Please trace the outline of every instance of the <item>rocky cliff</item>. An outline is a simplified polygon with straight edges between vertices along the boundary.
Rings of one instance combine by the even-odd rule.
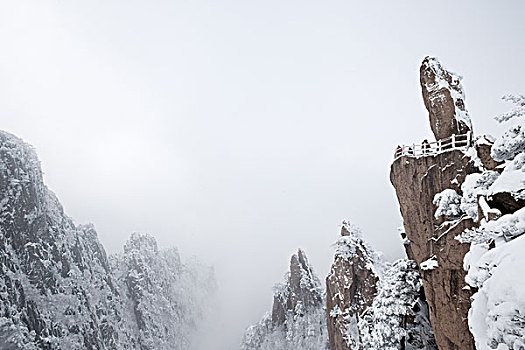
[[[460,150],[449,150],[433,156],[411,157],[401,157],[392,163],[390,179],[395,189],[399,203],[408,242],[405,246],[408,257],[416,261],[422,268],[423,283],[430,310],[430,317],[435,336],[440,349],[474,349],[474,343],[466,322],[472,290],[465,289],[463,259],[470,247],[457,241],[455,237],[475,224],[468,216],[455,221],[459,213],[447,213],[435,217],[434,199],[438,194],[449,188],[460,197],[461,186],[468,174],[481,171],[476,163],[477,154],[469,154]],[[437,140],[449,137],[453,134],[461,134],[471,130],[470,120],[466,111],[462,89],[457,76],[449,72],[434,58],[426,57],[420,69],[423,98],[428,111],[432,130]]]
[[[502,214],[512,214],[522,206],[518,181],[523,186],[523,174],[518,175],[521,180],[513,182],[518,192],[514,193],[506,189],[498,190],[498,183],[509,184],[510,179],[500,180],[508,168],[500,175],[502,161],[509,158],[495,156],[494,150],[501,149],[504,154],[508,147],[493,144],[492,137],[480,137],[463,149],[442,149],[437,154],[407,155],[395,160],[391,167],[390,179],[396,191],[407,239],[405,246],[408,257],[416,261],[421,271],[424,289],[429,305],[431,323],[439,349],[476,349],[471,332],[472,324],[467,321],[471,312],[471,298],[476,291],[465,283],[466,272],[463,260],[471,248],[472,239],[457,239],[467,232],[473,232],[487,221],[496,219]],[[423,62],[420,71],[424,103],[428,111],[432,130],[437,140],[472,131],[471,122],[465,107],[464,94],[458,76],[449,72],[434,58],[426,57]],[[513,140],[517,139],[515,134],[510,136]],[[515,174],[508,178],[515,179]]]
[[[460,151],[450,151],[433,157],[409,158],[402,157],[393,163],[391,169],[391,181],[395,188],[398,199],[408,242],[404,245],[408,256],[420,265],[427,261],[429,269],[422,269],[423,283],[430,310],[430,316],[436,339],[441,349],[473,349],[473,343],[466,320],[470,304],[471,291],[466,289],[464,280],[466,273],[463,268],[463,258],[470,248],[468,244],[462,244],[454,238],[473,225],[472,219],[467,218],[454,222],[442,217],[435,218],[434,197],[446,189],[452,189],[461,194],[460,185],[468,174],[476,170],[470,158]],[[434,261],[436,266],[431,268]]]
[[[334,262],[326,279],[326,309],[328,320],[328,331],[331,349],[335,350],[358,349],[360,342],[358,324],[363,313],[372,303],[377,293],[378,271],[376,267],[381,264],[377,255],[363,239],[360,230],[348,222],[343,222],[340,237],[336,244]]]
[[[139,249],[136,237],[132,237],[119,261],[124,268],[115,273],[92,225],[76,225],[65,213],[57,198],[44,184],[38,158],[33,148],[11,134],[0,131],[0,349],[151,349],[149,338],[136,330],[156,330],[160,334],[185,330],[165,330],[161,320],[143,312],[147,298],[156,297],[162,302],[170,302],[185,305],[191,291],[182,288],[183,294],[173,294],[174,286],[183,287],[188,283],[180,282],[182,265],[180,263],[173,268],[160,269],[159,260],[164,259],[164,266],[177,259],[172,252],[170,258],[152,258],[151,254],[138,254],[153,243]],[[177,307],[163,311],[167,319],[184,319],[188,313],[192,314],[191,305],[182,309]],[[160,338],[167,340],[155,349],[185,348],[172,345],[176,336]],[[143,279],[145,270],[152,279]]]
[[[324,299],[323,290],[319,281],[308,261],[304,252],[300,250],[291,257],[289,273],[285,276],[285,283],[276,285],[274,295],[272,312],[265,315],[259,323],[248,328],[244,336],[241,346],[241,350],[295,350],[299,349],[312,350],[330,349],[326,329],[326,320],[323,305]]]

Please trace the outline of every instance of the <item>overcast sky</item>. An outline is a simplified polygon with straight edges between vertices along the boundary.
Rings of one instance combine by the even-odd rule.
[[[419,64],[426,54],[438,56],[446,67],[462,75],[476,134],[501,132],[492,116],[509,108],[499,100],[504,93],[525,93],[525,1],[353,1],[113,0],[56,0],[14,1],[0,0],[0,128],[14,133],[37,147],[48,186],[55,191],[70,216],[78,223],[93,222],[108,252],[118,252],[132,231],[152,233],[163,246],[176,245],[184,256],[195,255],[215,267],[220,289],[215,329],[205,339],[204,349],[236,349],[245,328],[271,309],[273,284],[282,280],[292,253],[299,247],[305,250],[321,279],[327,275],[342,218],[361,226],[367,240],[390,260],[404,256],[396,228],[401,225],[398,205],[389,178],[389,167],[396,144],[418,142],[431,136],[419,85]]]

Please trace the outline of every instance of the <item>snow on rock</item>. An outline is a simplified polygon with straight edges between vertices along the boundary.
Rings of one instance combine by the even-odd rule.
[[[51,348],[55,349],[114,348],[118,344],[123,348],[133,347],[133,341],[126,328],[120,321],[123,315],[110,271],[105,251],[99,242],[93,226],[76,226],[71,219],[64,214],[63,209],[55,195],[44,185],[39,161],[33,148],[14,136],[4,132],[0,132],[0,294],[0,325],[9,332],[7,338],[0,341],[19,348]]]
[[[292,255],[290,262],[290,270],[286,277],[287,282],[283,284],[277,284],[274,288],[274,300],[272,312],[272,321],[279,325],[284,323],[290,310],[294,310],[297,314],[303,309],[317,306],[322,304],[322,288],[319,279],[315,275],[310,265],[304,252],[299,249],[297,254]]]
[[[495,140],[495,139],[492,135],[486,134],[477,137],[475,143],[478,145],[487,145],[491,146],[494,144]]]
[[[420,266],[421,270],[432,270],[438,267],[439,265],[435,257],[433,257],[421,263]]]
[[[478,214],[478,201],[477,199],[478,195],[487,195],[489,188],[499,176],[498,172],[489,170],[482,173],[475,173],[467,175],[461,187],[462,192],[463,194],[461,198],[460,210],[470,217],[475,221],[479,221]]]
[[[499,177],[494,181],[488,190],[488,194],[492,195],[505,192],[510,193],[515,200],[525,200],[525,152],[521,152],[515,156],[513,160],[507,162],[503,171]]]
[[[464,267],[468,272],[465,279],[469,286],[478,289],[473,296],[468,316],[469,327],[474,337],[477,350],[500,349],[514,350],[525,349],[525,283],[523,278],[525,271],[525,145],[523,117],[525,113],[525,96],[507,96],[506,99],[516,104],[516,109],[495,118],[500,122],[507,121],[514,118],[518,119],[518,124],[512,127],[493,143],[492,158],[506,162],[497,168],[504,167],[500,176],[490,176],[485,178],[485,183],[480,186],[472,186],[471,191],[473,196],[477,193],[488,196],[488,203],[503,213],[501,217],[495,216],[490,222],[485,218],[479,221],[479,226],[464,231],[457,239],[463,242],[471,243],[471,247],[464,259]],[[480,177],[480,184],[484,180]]]
[[[312,350],[330,350],[329,346],[326,325],[326,315],[323,307],[324,295],[320,282],[308,261],[304,252],[300,249],[297,254],[292,255],[290,263],[290,272],[285,275],[285,283],[275,285],[272,313],[267,313],[259,323],[249,327],[246,331],[241,344],[241,350],[295,350],[299,349]]]
[[[502,216],[496,220],[493,220],[488,222],[484,221],[480,227],[470,229],[463,232],[457,239],[461,242],[479,244],[489,241],[509,241],[525,233],[525,207],[524,207],[511,214],[507,214]]]
[[[363,313],[372,303],[377,291],[377,284],[379,276],[385,268],[385,264],[380,257],[364,240],[360,229],[349,222],[344,221],[341,230],[341,235],[337,241],[335,247],[334,262],[326,279],[327,291],[326,296],[327,314],[330,318],[328,324],[328,332],[330,339],[331,349],[340,350],[353,349],[358,347],[360,343],[358,324]]]
[[[468,269],[468,274],[466,280],[470,286],[478,288],[478,292],[474,293],[472,305],[469,314],[469,325],[475,339],[477,349],[481,350],[490,349],[511,349],[516,350],[525,349],[525,281],[523,277],[525,273],[525,237],[523,235],[513,240],[500,245],[493,249],[489,250],[487,245],[482,243],[473,246],[470,253],[465,259],[465,265]]]
[[[461,197],[455,190],[451,189],[446,189],[441,192],[436,194],[433,200],[433,204],[437,207],[434,216],[437,220],[438,219],[443,216],[449,220],[453,220],[458,218],[462,214],[461,207]]]
[[[518,153],[525,149],[525,127],[523,124],[523,120],[520,120],[520,123],[515,125],[504,132],[504,134],[494,142],[491,154],[494,159],[498,161],[510,160]]]
[[[420,81],[422,89],[424,102],[429,114],[430,122],[432,130],[437,140],[447,138],[454,134],[465,134],[472,130],[472,123],[465,105],[465,94],[461,83],[462,77],[449,71],[444,68],[437,58],[427,56],[423,61],[420,70]]]

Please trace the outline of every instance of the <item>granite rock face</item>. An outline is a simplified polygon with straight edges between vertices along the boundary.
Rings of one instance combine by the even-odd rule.
[[[423,60],[420,70],[420,81],[424,103],[429,113],[430,124],[436,140],[444,139],[449,137],[453,134],[465,134],[472,131],[472,125],[465,104],[464,90],[461,84],[461,77],[453,73],[446,70],[436,58],[432,57],[427,57]]]
[[[429,307],[431,323],[439,349],[454,349],[461,350],[474,349],[474,342],[467,323],[467,316],[473,291],[465,285],[464,255],[470,250],[470,244],[462,243],[455,239],[464,231],[477,225],[471,217],[461,216],[459,207],[462,194],[461,186],[469,174],[482,172],[484,165],[493,169],[498,165],[490,157],[491,142],[481,142],[476,147],[472,146],[468,151],[448,150],[433,156],[409,157],[402,157],[394,161],[391,167],[390,179],[396,191],[407,239],[405,246],[408,257],[416,262],[420,267],[424,289]],[[430,124],[436,139],[442,139],[455,134],[463,134],[472,130],[470,119],[465,107],[464,93],[458,76],[444,69],[437,59],[426,56],[420,70],[420,78],[425,106],[429,112]],[[435,197],[444,191],[454,195],[457,201],[457,218],[453,209],[442,215],[436,215]]]
[[[378,276],[375,268],[377,257],[374,252],[362,238],[359,229],[344,221],[341,231],[341,236],[338,241],[333,265],[326,279],[326,310],[328,321],[328,331],[331,350],[337,350],[360,349],[361,338],[358,326],[364,311],[371,306],[377,291]]]
[[[426,261],[432,260],[438,263],[436,268],[421,271],[424,289],[429,307],[431,323],[439,349],[474,349],[473,342],[466,319],[470,305],[471,290],[465,288],[465,273],[462,260],[471,247],[454,239],[466,229],[474,226],[472,219],[466,218],[450,225],[441,218],[435,218],[434,213],[436,208],[433,204],[434,196],[446,189],[454,189],[457,193],[461,193],[460,186],[468,174],[478,172],[470,158],[461,151],[453,150],[431,157],[410,158],[402,157],[393,163],[391,169],[391,181],[396,190],[408,242],[405,246],[408,257],[417,262],[419,266]]]

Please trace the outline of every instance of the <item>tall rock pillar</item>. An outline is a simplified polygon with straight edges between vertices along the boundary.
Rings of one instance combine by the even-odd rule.
[[[436,58],[427,56],[423,61],[420,70],[420,81],[422,89],[422,93],[425,106],[429,113],[430,125],[435,136],[436,140],[447,138],[454,134],[465,134],[472,131],[472,124],[465,105],[465,97],[463,88],[461,84],[461,77],[444,69],[440,62]]]
[[[466,288],[463,259],[469,248],[469,244],[462,244],[455,239],[464,229],[472,227],[474,223],[469,217],[448,223],[441,218],[435,218],[434,214],[436,209],[433,203],[435,195],[446,189],[452,189],[461,195],[461,185],[468,174],[480,171],[466,152],[459,150],[448,150],[438,154],[416,157],[404,156],[395,160],[391,167],[390,179],[396,191],[408,241],[405,245],[408,257],[416,261],[420,267],[425,292],[429,307],[431,323],[439,350],[466,350],[475,349],[473,339],[468,327],[467,318],[472,291]],[[448,138],[453,134],[464,134],[472,130],[470,119],[465,107],[463,90],[458,76],[449,72],[434,58],[426,57],[423,61],[420,71],[420,78],[425,106],[429,112],[430,123],[436,139]]]

